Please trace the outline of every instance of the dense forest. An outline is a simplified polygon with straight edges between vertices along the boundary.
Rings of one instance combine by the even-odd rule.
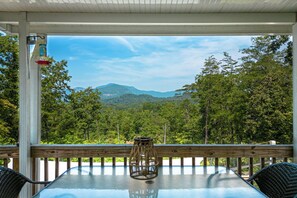
[[[241,50],[242,58],[234,60],[228,53],[222,51],[224,59],[220,60],[213,56],[206,58],[201,72],[197,74],[192,84],[185,85],[181,89],[184,95],[166,100],[160,100],[148,102],[142,101],[134,101],[133,105],[129,104],[114,105],[102,102],[100,90],[89,88],[77,91],[70,88],[69,83],[71,79],[68,72],[66,60],[56,61],[53,56],[51,66],[42,68],[42,110],[41,114],[42,118],[42,143],[50,143],[65,144],[76,143],[115,144],[132,142],[135,136],[148,136],[154,138],[154,143],[179,144],[194,144],[261,143],[266,143],[270,140],[275,140],[279,143],[292,143],[292,43],[289,36],[261,36],[252,38],[252,47]],[[17,37],[5,36],[1,35],[0,41],[0,144],[15,144],[18,140],[18,42]]]

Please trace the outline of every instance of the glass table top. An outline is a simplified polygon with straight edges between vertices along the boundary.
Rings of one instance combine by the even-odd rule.
[[[135,198],[153,198],[157,197],[164,198],[168,197],[172,198],[183,197],[199,197],[203,198],[216,197],[226,197],[230,198],[234,197],[246,197],[255,198],[266,197],[262,193],[258,191],[243,180],[234,172],[223,167],[207,167],[199,166],[195,167],[189,166],[182,167],[178,166],[171,167],[167,166],[159,167],[158,177],[150,180],[138,180],[134,179],[129,176],[129,167],[119,166],[114,167],[110,166],[98,167],[92,167],[84,166],[70,169],[63,174],[36,195],[33,197],[44,198],[84,198],[88,197],[101,198],[105,197],[120,198],[126,197]]]

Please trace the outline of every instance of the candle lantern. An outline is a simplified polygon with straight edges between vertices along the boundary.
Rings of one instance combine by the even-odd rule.
[[[153,142],[153,138],[144,137],[134,138],[134,144],[131,151],[129,161],[130,159],[129,164],[130,176],[135,179],[144,180],[150,179],[154,178],[158,176],[158,164],[156,152],[154,148]]]

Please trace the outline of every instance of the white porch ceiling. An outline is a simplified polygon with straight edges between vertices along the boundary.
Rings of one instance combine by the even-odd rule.
[[[0,0],[0,11],[19,12],[19,11],[38,12],[99,12],[104,13],[108,12],[115,13],[193,13],[210,13],[247,12],[291,12],[297,12],[297,0]]]
[[[292,25],[296,23],[297,4],[297,0],[0,0],[0,30],[18,34],[18,22],[25,19],[30,25],[30,32],[35,33],[58,34],[84,34],[107,35],[224,35],[257,34],[290,34],[292,31]]]

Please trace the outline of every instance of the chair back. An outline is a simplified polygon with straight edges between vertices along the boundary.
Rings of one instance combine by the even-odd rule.
[[[248,180],[253,180],[256,182],[262,192],[266,194],[268,197],[275,198],[290,198],[297,197],[297,164],[282,162],[283,163],[273,164],[264,168],[257,173]]]
[[[28,181],[27,178],[11,169],[0,166],[0,197],[3,198],[17,198],[22,188],[27,181]]]

